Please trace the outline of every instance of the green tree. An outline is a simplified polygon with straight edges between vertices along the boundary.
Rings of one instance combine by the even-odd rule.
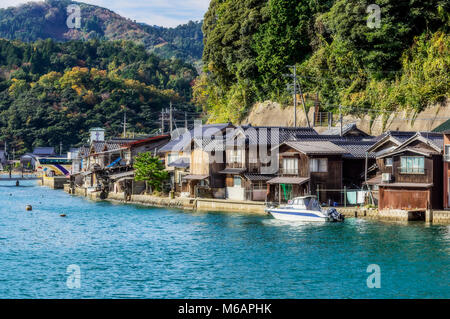
[[[164,170],[165,168],[160,159],[157,157],[152,156],[150,152],[140,153],[137,157],[136,155],[135,161],[133,166],[135,170],[135,181],[145,181],[146,185],[146,192],[148,192],[148,187],[151,186],[150,191],[156,190],[159,191],[162,189],[163,182],[167,180],[169,176],[167,171]]]

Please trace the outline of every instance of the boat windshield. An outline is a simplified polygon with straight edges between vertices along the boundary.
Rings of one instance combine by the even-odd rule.
[[[313,198],[309,200],[309,204],[307,205],[307,209],[310,210],[315,210],[320,211],[321,209],[320,205],[318,201],[315,199]]]

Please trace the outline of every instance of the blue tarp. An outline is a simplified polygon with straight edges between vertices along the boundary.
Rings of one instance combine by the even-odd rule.
[[[121,161],[121,158],[120,157],[114,161],[105,168],[109,168],[115,165]]]

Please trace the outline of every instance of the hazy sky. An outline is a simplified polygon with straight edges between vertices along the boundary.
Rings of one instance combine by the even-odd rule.
[[[205,12],[207,11],[210,0],[87,0],[77,1],[96,5],[107,8],[125,17],[152,25],[156,25],[169,27],[173,27],[187,22],[190,20],[196,21],[202,19]],[[11,6],[15,6],[30,1],[24,0],[1,0],[0,4],[0,8],[5,8]]]

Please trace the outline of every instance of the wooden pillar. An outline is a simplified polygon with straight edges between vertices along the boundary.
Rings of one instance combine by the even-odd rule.
[[[279,199],[279,204],[281,204],[281,184],[278,184],[279,190],[279,195],[278,193],[279,197],[278,195]]]

